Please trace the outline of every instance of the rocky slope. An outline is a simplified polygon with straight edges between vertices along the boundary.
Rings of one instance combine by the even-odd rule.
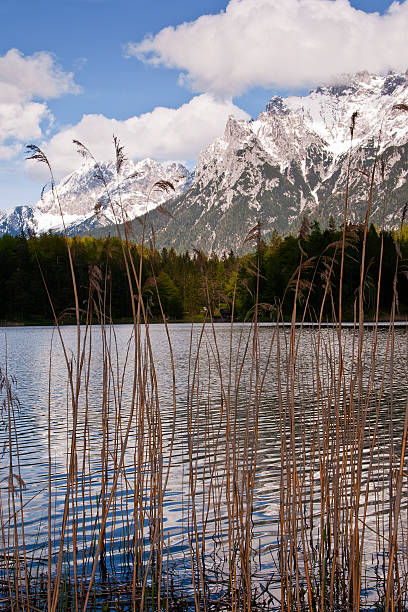
[[[351,161],[349,188],[349,219],[356,223],[363,221],[366,213],[371,170],[378,149],[377,171],[375,175],[371,220],[380,226],[395,227],[400,224],[402,207],[408,199],[408,111],[394,106],[408,104],[408,75],[391,74],[382,76],[360,73],[349,78],[345,84],[315,89],[306,97],[272,98],[255,122],[229,119],[223,136],[200,155],[191,188],[167,205],[175,219],[165,222],[158,214],[152,217],[159,229],[156,235],[158,245],[173,246],[178,250],[194,247],[217,252],[232,249],[240,252],[247,231],[261,219],[266,236],[275,229],[282,233],[296,231],[304,215],[317,219],[326,226],[331,214],[336,223],[341,223],[343,216],[349,155]],[[350,129],[353,113],[357,113],[352,142]]]

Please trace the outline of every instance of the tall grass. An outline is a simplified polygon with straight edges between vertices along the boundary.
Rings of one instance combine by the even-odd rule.
[[[90,267],[87,303],[79,305],[73,254],[64,228],[72,279],[76,332],[75,347],[69,345],[48,293],[55,320],[55,335],[50,349],[47,430],[47,541],[30,542],[24,529],[32,500],[27,502],[18,442],[18,402],[8,370],[1,371],[0,388],[9,468],[0,502],[1,580],[2,605],[11,610],[162,609],[297,610],[357,610],[376,605],[378,610],[406,610],[408,573],[405,458],[408,430],[408,403],[400,432],[394,428],[394,374],[397,351],[395,321],[400,253],[398,246],[393,299],[384,351],[379,353],[379,313],[382,255],[380,264],[375,323],[368,334],[364,327],[365,250],[379,149],[368,182],[367,210],[353,327],[345,332],[342,311],[342,292],[345,249],[355,238],[347,219],[352,152],[350,147],[342,240],[328,247],[318,262],[307,258],[303,247],[308,229],[300,232],[301,261],[277,309],[276,323],[265,336],[259,325],[259,258],[255,266],[255,305],[245,326],[234,325],[234,297],[228,338],[222,337],[212,317],[208,288],[207,320],[191,328],[187,378],[181,395],[171,331],[161,307],[168,362],[165,380],[170,381],[164,398],[143,293],[143,252],[148,247],[149,231],[145,216],[139,264],[132,258],[130,229],[122,201],[113,202],[100,165],[92,158],[115,217],[132,305],[132,332],[127,346],[120,345],[110,311],[111,288],[109,267]],[[275,541],[268,551],[257,531],[255,511],[259,498],[260,444],[265,451],[265,427],[278,446],[277,476],[270,481],[277,511],[267,529],[275,531]],[[66,366],[66,479],[60,480],[53,456],[53,345],[58,344]],[[165,530],[167,489],[180,464],[175,448],[184,448],[182,462],[186,483],[180,503],[184,517],[182,539],[184,558],[173,554],[181,536]],[[49,167],[53,194],[63,216],[50,164],[41,150],[31,145],[30,156]],[[311,311],[310,300],[315,284],[324,285],[324,296],[319,312]],[[114,138],[117,176],[120,183],[125,152]],[[376,577],[376,591],[366,603],[367,569]],[[282,307],[285,300],[292,300],[291,324],[284,326]],[[259,222],[246,237],[259,248],[262,227]],[[333,326],[327,329],[323,317],[326,303],[331,304]],[[172,190],[172,184],[160,180],[151,190]],[[149,273],[149,286],[159,293],[153,268]],[[93,157],[85,145],[75,142],[82,156]],[[335,277],[335,261],[340,253],[340,277]],[[304,271],[315,270],[311,283],[305,281]],[[334,303],[332,287],[338,285],[339,304]],[[324,263],[324,275],[316,276],[320,262]],[[98,388],[97,411],[93,391]],[[56,504],[63,497],[62,512]],[[356,118],[352,115],[351,138]],[[304,322],[314,320],[312,329]]]

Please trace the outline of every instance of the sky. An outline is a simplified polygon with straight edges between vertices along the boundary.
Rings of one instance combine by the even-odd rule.
[[[192,168],[200,151],[222,134],[228,116],[232,114],[239,118],[257,117],[272,95],[301,94],[316,86],[335,81],[339,75],[366,69],[373,72],[404,71],[408,68],[406,33],[408,29],[408,0],[393,3],[381,0],[152,0],[0,0],[0,210],[36,202],[48,178],[43,167],[24,159],[24,145],[33,143],[41,147],[48,156],[57,179],[76,169],[81,162],[72,143],[73,138],[83,141],[99,160],[111,159],[113,154],[112,135],[117,135],[131,159],[151,158],[182,161]]]

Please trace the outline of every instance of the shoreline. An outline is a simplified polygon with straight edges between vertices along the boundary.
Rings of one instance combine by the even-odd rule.
[[[11,328],[25,328],[54,327],[55,325],[51,320],[38,323],[32,322],[0,322],[0,328],[6,329]],[[167,325],[201,325],[205,323],[207,325],[222,325],[231,326],[231,321],[209,320],[205,322],[201,320],[190,321],[184,320],[172,320],[167,322]],[[322,323],[307,321],[295,321],[295,328],[305,327],[306,328],[338,328],[338,322],[320,322]],[[393,324],[388,320],[381,320],[376,323],[376,321],[364,321],[364,328],[370,328],[378,327],[385,328],[389,327]],[[393,322],[394,327],[408,327],[408,319],[398,319]],[[258,327],[276,327],[277,323],[273,321],[258,321]],[[358,327],[358,321],[342,321],[342,328]],[[250,321],[245,321],[235,320],[232,325],[247,326],[253,325]],[[111,323],[115,326],[127,326],[134,324],[130,321],[119,321]],[[278,326],[284,328],[291,328],[292,322],[279,322]],[[60,327],[75,327],[77,323],[61,322]],[[163,321],[151,320],[148,325],[164,325]],[[101,323],[93,323],[89,326],[95,327],[99,327]],[[85,323],[81,323],[81,327],[85,327]],[[107,321],[106,326],[111,325]],[[141,322],[141,325],[145,324]]]

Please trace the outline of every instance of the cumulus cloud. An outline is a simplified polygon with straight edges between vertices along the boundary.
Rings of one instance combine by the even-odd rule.
[[[129,43],[127,53],[155,65],[161,65],[182,70],[181,78],[196,91],[212,92],[222,96],[238,95],[255,86],[270,88],[295,88],[328,83],[341,73],[350,73],[363,70],[382,73],[390,69],[405,71],[408,65],[406,38],[408,26],[408,0],[393,3],[385,14],[363,12],[352,7],[347,0],[230,0],[226,10],[216,15],[204,15],[193,21],[174,27],[168,27],[138,43]]]
[[[113,156],[112,134],[116,135],[125,147],[126,155],[134,160],[150,157],[160,160],[193,160],[203,148],[207,146],[222,133],[229,115],[233,115],[238,118],[248,118],[247,114],[231,102],[218,100],[209,94],[203,94],[178,108],[157,107],[151,112],[122,121],[102,115],[84,115],[79,123],[64,129],[54,136],[50,141],[42,143],[41,147],[49,158],[56,176],[60,178],[78,167],[79,159],[72,141],[76,139],[84,143],[98,160],[110,160]],[[41,167],[27,161],[27,169],[31,176],[42,180],[46,178]]]
[[[8,159],[14,156],[22,147],[21,142],[33,139],[38,139],[43,136],[42,123],[46,120],[51,123],[52,117],[46,101],[70,93],[78,93],[79,89],[75,83],[72,73],[66,73],[58,66],[53,55],[46,52],[39,52],[29,56],[25,56],[16,49],[11,49],[4,55],[0,57],[0,159]]]

